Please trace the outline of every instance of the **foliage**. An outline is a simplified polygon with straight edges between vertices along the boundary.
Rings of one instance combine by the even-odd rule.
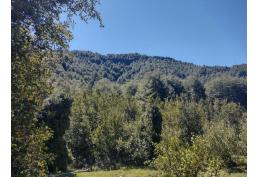
[[[205,99],[206,96],[204,87],[203,84],[196,78],[190,77],[185,80],[184,81],[184,87],[186,91],[186,95],[188,99],[195,101],[198,101],[202,99]]]
[[[151,121],[152,125],[152,130],[153,134],[152,136],[152,140],[154,143],[158,143],[160,141],[160,137],[162,130],[162,116],[158,107],[154,105],[151,105],[146,108],[147,118]]]
[[[73,168],[102,168],[106,169],[117,168],[121,166],[142,166],[153,160],[156,167],[173,176],[195,176],[200,172],[206,172],[214,176],[218,175],[218,170],[223,166],[230,168],[237,164],[236,158],[246,159],[246,76],[246,65],[238,65],[230,67],[210,66],[200,66],[175,60],[167,57],[149,56],[137,54],[117,54],[101,55],[97,53],[78,51],[64,52],[72,36],[69,30],[74,23],[73,16],[78,15],[82,20],[97,19],[102,26],[100,15],[95,9],[100,0],[68,0],[46,1],[12,0],[12,61],[12,176],[46,176],[49,172],[66,171],[70,157]],[[49,68],[53,71],[51,78]]]
[[[180,80],[179,80],[175,78],[171,79],[166,79],[165,82],[166,92],[166,96],[167,100],[174,100],[178,97],[179,97],[185,93],[185,89]]]
[[[48,166],[50,172],[65,171],[67,170],[67,167],[69,160],[66,144],[65,140],[64,140],[63,136],[65,132],[69,127],[70,121],[69,117],[71,104],[72,100],[62,94],[63,95],[54,96],[48,100],[47,101],[44,106],[44,108],[42,112],[42,116],[40,119],[41,123],[45,124],[46,125],[52,130],[53,134],[53,136],[48,140],[47,145],[50,153],[54,154],[54,159]]]
[[[160,143],[156,145],[156,157],[153,163],[156,168],[163,171],[168,175],[173,176],[196,176],[201,173],[203,173],[214,176],[219,176],[219,170],[223,167],[231,168],[238,164],[237,157],[246,157],[246,120],[244,110],[238,105],[234,103],[229,103],[217,100],[215,102],[211,101],[197,102],[189,102],[182,99],[177,99],[175,102],[166,102],[162,108],[163,125],[162,128],[162,138]]]
[[[223,121],[219,121],[221,122],[211,123],[209,127],[206,131],[208,132],[205,134],[207,139],[209,143],[209,148],[212,149],[211,153],[223,160],[224,165],[229,166],[235,165],[234,164],[234,160],[233,162],[232,155],[234,154],[234,150],[236,146],[237,142],[237,141],[236,137],[234,133],[234,129],[232,127],[225,125]]]
[[[23,48],[26,43],[35,50],[41,51],[45,51],[48,49],[63,48],[68,46],[68,43],[72,36],[69,27],[73,24],[73,15],[78,15],[82,20],[87,21],[90,19],[98,19],[101,23],[101,18],[99,14],[95,8],[99,1],[97,0],[69,0],[47,1],[34,1],[32,2],[28,0],[13,0],[12,3],[12,19],[11,23],[12,27],[12,51],[16,51],[13,54],[19,57]],[[61,14],[63,15],[64,21],[61,20]]]
[[[57,67],[54,71],[53,82],[60,88],[64,88],[68,87],[71,91],[75,88],[80,88],[80,89],[97,84],[99,80],[105,79],[119,87],[123,87],[129,83],[138,89],[132,95],[138,95],[141,97],[146,93],[142,87],[147,86],[147,88],[156,83],[156,89],[152,88],[154,92],[150,92],[154,97],[160,95],[162,99],[174,99],[185,92],[184,87],[189,86],[188,92],[190,97],[191,90],[194,91],[192,86],[196,83],[195,88],[196,93],[203,97],[203,85],[214,78],[227,77],[235,77],[243,79],[241,80],[246,80],[246,76],[242,75],[240,77],[238,73],[246,71],[246,65],[238,65],[230,67],[224,67],[216,66],[212,67],[206,66],[200,66],[179,61],[172,58],[142,55],[138,54],[116,54],[103,55],[87,51],[72,51],[70,56],[64,57],[59,63]],[[198,91],[198,86],[202,90]],[[199,97],[197,94],[195,100]],[[187,84],[188,81],[192,83]]]
[[[47,70],[41,65],[40,56],[35,53],[29,53],[23,58],[18,60],[12,61],[12,115],[11,119],[12,131],[12,176],[43,176],[47,174],[47,162],[52,159],[52,155],[47,153],[47,149],[45,145],[46,141],[50,138],[52,134],[50,129],[44,125],[38,123],[38,114],[41,110],[41,106],[45,97],[50,92],[50,87],[46,84]]]
[[[94,0],[69,0],[47,1],[12,0],[11,5],[11,63],[12,95],[11,94],[12,103],[12,176],[44,176],[48,173],[47,164],[52,159],[52,155],[47,150],[46,143],[52,135],[51,130],[43,123],[38,121],[44,99],[46,99],[51,90],[47,80],[49,77],[47,66],[45,64],[45,60],[54,57],[50,54],[52,50],[67,48],[69,40],[72,38],[69,28],[72,24],[72,16],[77,14],[85,21],[91,18],[101,21],[100,16],[95,7],[98,1]],[[61,14],[66,14],[67,18],[64,22],[60,18]]]
[[[202,125],[204,117],[204,113],[201,107],[198,103],[192,102],[186,102],[178,100],[174,102],[167,102],[164,107],[162,111],[164,120],[163,123],[163,128],[165,133],[174,136],[178,136],[185,143],[186,143],[190,144],[193,136],[200,135],[203,133],[203,129]]]
[[[143,165],[144,161],[149,160],[151,143],[152,129],[151,121],[141,114],[138,107],[135,106],[138,104],[133,98],[125,98],[114,95],[101,94],[98,92],[90,92],[86,93],[80,93],[74,97],[71,115],[71,125],[67,135],[68,146],[71,150],[73,157],[73,165],[78,168],[86,167],[90,167],[94,165],[105,168],[110,167],[115,167],[120,164],[133,165]]]
[[[70,118],[70,125],[69,129],[66,133],[66,140],[68,144],[68,146],[72,153],[73,159],[73,166],[77,168],[81,168],[94,163],[94,158],[92,150],[93,149],[93,145],[91,137],[91,131],[95,129],[99,120],[97,113],[97,106],[93,97],[84,93],[78,93],[78,94],[74,96],[73,101]]]
[[[246,107],[247,105],[247,84],[245,79],[233,77],[218,77],[216,78],[215,78],[206,83],[207,94],[210,98],[225,99],[231,102],[234,102],[239,103],[243,106]]]
[[[166,89],[164,84],[160,79],[160,78],[156,76],[153,76],[149,78],[145,86],[144,91],[144,97],[145,97],[148,99],[146,100],[151,99],[155,100],[156,99],[160,99],[164,101],[164,100],[166,97]]]
[[[168,175],[178,177],[178,176],[183,177],[195,177],[203,171],[209,169],[213,174],[217,173],[220,168],[220,160],[215,157],[209,154],[209,148],[206,146],[207,144],[206,140],[203,137],[199,136],[193,138],[191,145],[187,145],[183,143],[180,139],[174,136],[168,136],[164,135],[164,137],[160,144],[157,145],[156,149],[157,157],[154,161],[154,166],[163,171]]]

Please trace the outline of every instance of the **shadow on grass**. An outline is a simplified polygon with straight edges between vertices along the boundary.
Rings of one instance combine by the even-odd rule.
[[[54,176],[56,177],[76,177],[76,175],[75,174],[71,172],[66,172],[68,173],[64,173],[56,175]]]
[[[238,167],[233,167],[229,169],[228,170],[229,173],[246,173],[247,169],[246,166],[236,166]]]

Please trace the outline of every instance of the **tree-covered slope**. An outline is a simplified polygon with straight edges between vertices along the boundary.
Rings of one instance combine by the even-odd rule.
[[[57,80],[61,80],[62,83],[58,83],[63,86],[65,82],[82,85],[87,85],[94,86],[99,80],[106,79],[114,83],[121,84],[132,81],[137,81],[146,79],[150,76],[156,75],[162,78],[176,78],[180,80],[183,80],[190,76],[198,78],[203,84],[209,80],[216,77],[227,76],[242,78],[246,78],[247,74],[247,68],[246,64],[239,65],[235,65],[231,67],[217,66],[201,66],[190,63],[180,61],[172,58],[164,57],[141,55],[137,53],[127,54],[111,54],[103,55],[96,53],[85,51],[74,51],[62,59],[55,70],[55,76]]]
[[[246,169],[246,114],[247,102],[246,65],[236,65],[231,67],[215,66],[201,66],[176,60],[172,58],[151,56],[136,54],[116,54],[102,55],[97,53],[78,51],[74,51],[65,54],[63,58],[53,65],[48,64],[54,70],[50,81],[55,89],[52,95],[44,105],[42,116],[42,121],[55,132],[54,137],[49,142],[48,146],[57,157],[49,167],[53,171],[63,170],[70,166],[76,169],[116,169],[122,167],[142,167],[151,166],[173,176],[197,176],[199,172],[204,172],[217,174],[222,167],[229,169],[242,166]],[[59,127],[66,124],[70,126]],[[60,163],[61,159],[66,163]]]

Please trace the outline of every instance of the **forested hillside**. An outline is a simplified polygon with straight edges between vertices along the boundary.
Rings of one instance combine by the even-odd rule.
[[[247,69],[245,64],[239,65],[235,65],[231,67],[213,66],[201,66],[190,63],[183,62],[172,58],[165,57],[151,56],[141,55],[137,53],[129,54],[114,54],[102,55],[97,53],[81,51],[73,51],[72,54],[68,55],[60,62],[60,66],[56,69],[56,73],[60,76],[65,78],[79,80],[83,83],[89,84],[93,84],[98,81],[102,79],[107,79],[111,81],[119,84],[123,84],[128,81],[145,79],[150,75],[158,75],[163,78],[175,77],[179,79],[184,79],[190,76],[196,77],[203,83],[210,79],[214,78],[218,76],[228,76],[242,78],[246,78],[247,74]]]
[[[49,81],[54,89],[53,93],[45,100],[42,111],[40,121],[52,129],[54,133],[48,144],[49,151],[55,155],[55,160],[48,165],[50,172],[65,171],[69,168],[93,170],[100,169],[117,169],[121,167],[147,167],[157,169],[170,176],[195,177],[203,173],[207,175],[220,176],[220,169],[231,169],[246,170],[246,118],[247,100],[246,65],[236,65],[231,67],[213,66],[200,66],[164,57],[152,57],[138,54],[102,55],[96,53],[79,51],[64,54],[63,58],[54,63],[47,63],[52,69],[52,75]]]
[[[227,77],[242,78],[243,81],[247,76],[247,71],[246,64],[239,65],[235,65],[231,67],[215,66],[201,66],[176,60],[172,58],[164,57],[141,55],[137,53],[129,54],[113,54],[103,55],[87,51],[73,51],[65,56],[59,63],[59,64],[55,70],[55,78],[62,79],[66,82],[73,82],[74,84],[95,86],[100,81],[104,79],[116,84],[125,84],[129,82],[138,82],[136,81],[147,79],[151,76],[158,76],[163,79],[169,79],[174,78],[182,81],[188,78],[189,76],[197,78],[203,84],[217,77]]]
[[[197,81],[204,87],[206,96],[223,99],[228,99],[242,105],[246,106],[246,88],[247,68],[246,64],[239,65],[235,65],[231,67],[215,66],[201,66],[176,60],[172,58],[141,55],[136,53],[132,54],[114,54],[102,55],[97,53],[81,51],[74,51],[69,53],[53,67],[54,74],[51,81],[55,87],[68,92],[72,92],[77,89],[94,88],[109,92],[109,91],[122,92],[130,92],[131,95],[135,95],[142,96],[146,90],[144,87],[154,78],[160,80],[161,84],[158,84],[161,88],[163,84],[164,90],[163,99],[174,97],[186,92],[190,85]],[[175,95],[171,95],[171,92],[175,92]],[[177,88],[172,88],[176,86]]]

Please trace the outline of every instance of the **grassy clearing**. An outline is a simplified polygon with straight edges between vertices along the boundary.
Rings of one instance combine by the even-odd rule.
[[[81,173],[77,173],[76,177],[156,177],[158,176],[158,172],[154,170],[144,169],[124,169],[122,170],[103,171],[91,172]]]
[[[79,172],[75,174],[70,173],[57,177],[158,177],[159,175],[159,173],[157,171],[148,169],[123,169],[119,170],[104,171],[86,172]],[[223,177],[245,177],[248,175],[245,173],[232,173],[230,174],[225,174],[225,176]]]
[[[76,174],[68,173],[67,174],[58,176],[59,177],[156,177],[158,176],[158,172],[154,170],[146,169],[122,169],[118,170],[104,171],[84,172],[77,172]]]

